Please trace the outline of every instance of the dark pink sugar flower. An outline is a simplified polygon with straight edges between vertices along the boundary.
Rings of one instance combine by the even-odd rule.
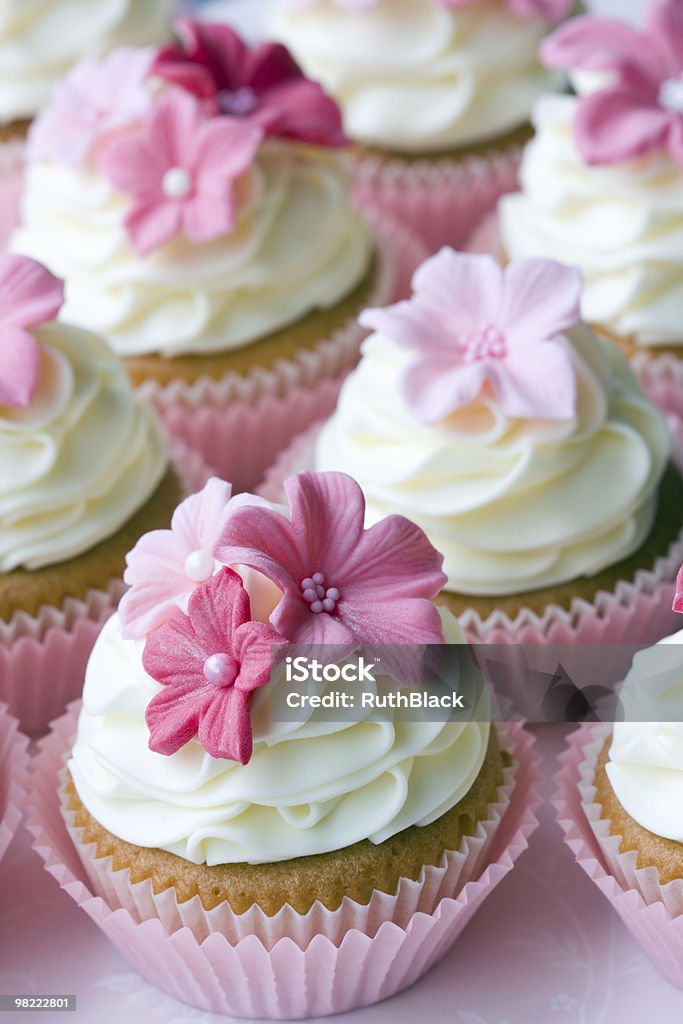
[[[483,395],[493,398],[505,414],[513,418],[568,419],[574,417],[576,402],[576,377],[569,350],[560,335],[580,320],[581,277],[578,270],[544,259],[523,259],[502,268],[491,256],[460,253],[446,247],[422,265],[413,277],[413,298],[385,308],[366,310],[360,318],[361,325],[376,330],[413,354],[400,385],[407,405],[423,423],[436,423]]]
[[[444,642],[439,614],[431,600],[447,580],[441,569],[443,559],[419,527],[400,515],[390,515],[369,529],[364,528],[365,500],[360,486],[345,473],[301,473],[284,482],[289,505],[289,516],[276,510],[256,507],[237,509],[226,524],[215,552],[223,562],[248,565],[271,579],[282,590],[282,598],[270,618],[278,632],[288,640],[300,644],[339,645],[349,650],[387,645],[426,645]]]
[[[120,136],[106,146],[101,156],[102,170],[115,187],[132,196],[133,202],[125,218],[125,225],[133,246],[139,255],[145,256],[182,232],[193,243],[204,243],[230,233],[236,221],[239,205],[234,183],[249,169],[262,141],[262,130],[255,125],[227,117],[208,117],[195,98],[180,90],[172,90],[159,99],[136,133]]]
[[[145,717],[150,731],[149,748],[161,754],[172,755],[196,736],[209,756],[248,763],[253,747],[250,707],[253,692],[268,682],[276,660],[275,652],[286,643],[269,624],[251,621],[249,598],[239,576],[227,566],[196,588],[190,597],[187,614],[179,611],[158,630],[148,635],[143,654],[143,668],[164,687],[148,704]]]
[[[644,30],[639,31],[620,21],[587,16],[576,18],[552,34],[542,45],[541,57],[549,66],[583,70],[613,72],[614,79],[607,86],[580,97],[574,124],[577,145],[586,162],[591,165],[612,164],[634,158],[654,150],[668,148],[675,161],[683,167],[683,3],[679,0],[652,0],[648,8]]]
[[[266,43],[250,48],[233,29],[223,24],[200,23],[188,18],[180,18],[175,28],[180,44],[164,47],[159,51],[150,73],[186,90],[207,104],[213,113],[223,113],[259,125],[268,136],[277,136],[329,147],[337,147],[345,143],[340,110],[334,100],[325,94],[320,85],[308,79],[285,47],[276,43]]]
[[[0,405],[24,409],[30,404],[38,384],[40,357],[39,345],[29,329],[55,319],[64,301],[64,284],[37,261],[18,255],[8,255],[0,260]]]

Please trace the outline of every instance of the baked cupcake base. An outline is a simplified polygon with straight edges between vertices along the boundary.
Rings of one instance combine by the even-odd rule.
[[[179,904],[198,896],[205,910],[210,910],[227,900],[233,913],[242,914],[255,904],[267,915],[273,916],[287,904],[300,914],[306,914],[316,902],[331,911],[338,910],[345,897],[363,905],[369,903],[374,890],[394,895],[402,878],[417,880],[426,865],[438,866],[446,851],[458,850],[464,837],[474,835],[479,822],[486,820],[489,806],[496,801],[497,791],[503,783],[503,769],[511,763],[509,753],[501,749],[493,727],[481,771],[467,795],[447,813],[428,826],[409,828],[378,846],[366,840],[334,852],[268,864],[239,864],[214,866],[198,865],[161,850],[136,847],[112,835],[92,817],[80,801],[70,776],[66,786],[67,808],[72,814],[71,825],[82,830],[82,844],[94,844],[94,857],[112,857],[111,867],[115,871],[128,869],[133,883],[149,879],[156,895],[172,887]]]
[[[351,295],[333,310],[313,314],[304,320],[249,346],[213,357],[196,356],[167,359],[155,356],[127,359],[129,371],[141,394],[158,412],[171,436],[200,453],[203,459],[238,490],[252,490],[276,455],[300,432],[333,409],[342,379],[358,360],[361,341],[366,333],[355,320],[364,307],[385,305],[409,294],[411,274],[427,256],[424,244],[409,230],[386,216],[371,216],[378,243],[372,269]]]
[[[679,880],[660,884],[657,867],[639,865],[639,854],[633,850],[621,849],[622,837],[613,833],[616,829],[605,816],[600,800],[606,793],[600,787],[601,762],[611,738],[611,725],[581,725],[568,739],[566,749],[560,757],[561,768],[556,777],[556,795],[554,801],[558,822],[579,865],[607,898],[633,936],[663,975],[676,986],[683,989],[683,893]],[[654,853],[666,863],[669,859],[661,848]],[[643,837],[629,831],[631,841],[639,843]],[[619,816],[619,827],[629,824]]]
[[[533,739],[518,726],[502,726],[516,769],[506,804],[484,862],[454,899],[440,890],[449,869],[426,868],[421,882],[403,882],[396,898],[381,893],[365,908],[347,899],[339,910],[331,913],[316,905],[304,916],[286,910],[272,918],[256,918],[249,913],[233,918],[234,931],[206,932],[207,920],[218,911],[208,912],[191,927],[179,918],[177,905],[166,904],[167,923],[152,915],[152,905],[144,900],[140,884],[135,887],[139,900],[134,910],[116,908],[110,897],[94,898],[87,875],[61,815],[57,778],[73,742],[78,710],[76,706],[55,724],[33,761],[28,826],[35,838],[34,846],[62,887],[91,917],[140,974],[175,997],[212,1012],[251,1018],[296,1019],[340,1013],[388,998],[417,980],[448,950],[486,896],[510,870],[537,824],[534,812],[539,803],[538,760],[532,751]],[[436,904],[431,913],[421,909],[425,900]],[[259,926],[277,929],[269,934],[259,932]]]

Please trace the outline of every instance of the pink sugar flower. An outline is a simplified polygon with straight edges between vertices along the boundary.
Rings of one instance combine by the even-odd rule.
[[[117,188],[131,195],[134,201],[124,221],[132,244],[140,256],[145,256],[182,231],[191,242],[201,244],[230,233],[236,221],[237,201],[234,184],[249,168],[262,141],[263,133],[258,126],[227,117],[207,117],[194,97],[176,88],[161,97],[144,121],[139,132],[114,139],[102,152],[101,162],[104,173]]]
[[[250,48],[233,29],[223,24],[208,24],[181,17],[175,27],[181,44],[162,48],[150,72],[188,91],[207,103],[213,112],[227,114],[260,126],[267,135],[283,137],[334,148],[345,143],[340,110],[334,100],[325,94],[319,84],[308,79],[282,44],[266,43]]]
[[[245,564],[264,574],[279,587],[283,595],[270,620],[285,639],[300,644],[340,645],[346,651],[389,645],[423,645],[444,643],[439,613],[431,601],[447,580],[441,569],[443,559],[419,527],[398,514],[387,517],[369,529],[364,529],[365,501],[360,485],[343,473],[302,473],[284,482],[289,504],[289,517],[274,509],[246,507],[237,510],[225,526],[216,552],[224,562]],[[394,674],[402,672],[400,654],[395,650]],[[390,649],[382,659],[385,670],[392,671]]]
[[[673,611],[683,613],[683,567],[682,565],[677,574],[675,596],[673,604]]]
[[[18,255],[6,255],[0,261],[0,406],[24,408],[29,405],[37,387],[40,361],[39,344],[28,329],[54,320],[64,302],[64,284],[37,261]]]
[[[231,485],[213,476],[200,491],[185,499],[174,512],[170,529],[152,531],[142,536],[128,555],[124,579],[130,588],[120,601],[119,610],[124,636],[137,639],[159,627],[180,608],[185,609],[191,594],[196,587],[212,577],[222,566],[213,553],[224,528],[236,510],[246,504],[253,503],[269,507],[265,500],[250,494],[243,494],[233,497]],[[258,600],[260,596],[256,581],[250,580],[250,587]]]
[[[617,81],[579,98],[574,127],[577,146],[589,165],[612,164],[628,160],[658,149],[668,148],[675,161],[683,167],[683,3],[679,0],[650,0],[644,30],[640,32],[620,21],[587,16],[576,18],[559,29],[545,41],[541,49],[541,57],[548,66],[614,72]]]
[[[71,165],[76,165],[84,161],[101,140],[140,121],[152,105],[152,95],[147,79],[154,54],[152,49],[123,48],[112,53],[99,63],[91,58],[81,61],[62,83],[56,87],[49,105],[33,124],[29,137],[29,153],[32,158],[53,159]]]
[[[539,18],[551,21],[557,21],[567,16],[573,5],[574,0],[507,0],[506,7],[510,13],[521,18]],[[377,6],[380,0],[331,0],[335,6],[351,11],[361,11]],[[477,5],[478,0],[436,0],[443,7],[458,8]],[[287,0],[287,5],[293,9],[305,9],[316,5],[321,0]]]
[[[144,670],[165,688],[148,703],[145,716],[150,732],[149,748],[161,754],[172,755],[196,736],[206,752],[212,757],[233,760],[245,764],[250,760],[253,747],[250,707],[253,691],[269,681],[277,650],[282,648],[284,641],[269,624],[251,621],[249,597],[239,576],[228,568],[222,568],[219,573],[198,586],[190,597],[187,614],[179,611],[159,629],[148,636],[143,653]]]
[[[581,279],[579,271],[544,259],[527,259],[514,262],[504,270],[489,256],[458,253],[446,247],[423,264],[413,277],[413,298],[384,309],[367,310],[360,316],[360,324],[387,336],[416,355],[402,378],[402,393],[418,419],[430,425],[439,421],[486,393],[494,398],[506,415],[517,418],[568,419],[575,415],[576,381],[569,350],[558,336],[579,321]]]

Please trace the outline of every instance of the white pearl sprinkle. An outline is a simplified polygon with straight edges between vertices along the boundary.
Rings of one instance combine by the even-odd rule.
[[[678,77],[665,80],[661,85],[659,93],[659,103],[666,109],[674,113],[683,113],[683,76]]]
[[[215,562],[213,555],[209,550],[203,549],[197,549],[189,554],[186,559],[184,565],[184,570],[187,577],[194,582],[203,582],[208,579],[214,574]]]
[[[176,199],[182,199],[189,195],[193,185],[191,173],[183,167],[172,167],[165,172],[162,181],[162,191],[167,198]]]

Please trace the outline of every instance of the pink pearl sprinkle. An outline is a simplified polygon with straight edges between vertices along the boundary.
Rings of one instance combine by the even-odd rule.
[[[233,684],[238,674],[239,666],[238,662],[230,655],[226,653],[216,653],[206,658],[203,667],[203,673],[205,680],[210,684],[219,687],[229,686]]]

